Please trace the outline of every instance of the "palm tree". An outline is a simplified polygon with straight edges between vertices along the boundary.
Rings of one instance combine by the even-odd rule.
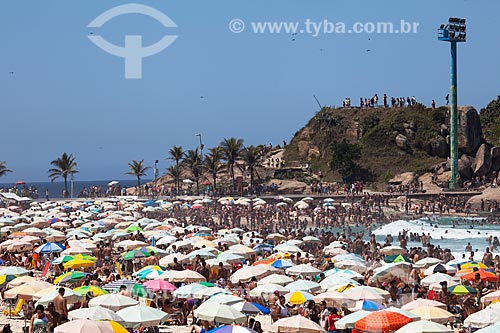
[[[173,146],[169,151],[169,157],[166,159],[173,160],[174,160],[176,165],[176,176],[175,181],[177,192],[178,194],[180,190],[180,178],[179,165],[180,161],[184,158],[185,154],[185,153],[182,148],[182,146]]]
[[[50,180],[53,182],[57,179],[61,177],[64,181],[64,197],[66,197],[68,192],[67,185],[67,179],[68,175],[73,175],[79,172],[74,168],[78,165],[75,160],[77,158],[71,154],[68,155],[65,151],[60,158],[57,159],[50,162],[50,164],[55,167],[48,170]]]
[[[213,189],[215,190],[217,187],[217,175],[219,171],[223,168],[222,164],[220,162],[222,158],[221,149],[220,147],[209,148],[209,153],[205,155],[204,162],[204,168],[211,174],[213,183]]]
[[[166,169],[166,173],[165,174],[173,178],[174,182],[175,185],[177,180],[179,175],[175,166],[170,166]]]
[[[229,171],[231,176],[232,181],[233,191],[235,191],[236,187],[234,171],[234,167],[239,156],[241,150],[243,146],[243,139],[230,138],[228,139],[224,138],[224,139],[220,144],[222,154],[223,158],[226,162]]]
[[[190,172],[195,179],[196,184],[197,188],[197,192],[199,195],[199,179],[201,175],[202,171],[202,157],[200,153],[199,152],[198,148],[197,148],[193,150],[188,150],[185,154],[185,159],[184,157],[183,163]]]
[[[252,145],[244,148],[241,152],[241,158],[244,163],[244,167],[249,170],[250,176],[250,189],[253,190],[254,180],[254,173],[257,166],[260,166],[260,160],[262,153],[261,147],[256,147]]]
[[[146,172],[152,167],[146,166],[148,167],[144,166],[144,160],[139,161],[133,160],[132,163],[128,163],[128,168],[129,166],[130,171],[124,174],[126,174],[131,175],[137,177],[137,189],[139,189],[140,185],[140,181],[141,177],[146,176]]]
[[[0,161],[0,177],[5,176],[7,173],[12,172],[11,170],[7,169],[6,164],[5,160],[4,162]]]

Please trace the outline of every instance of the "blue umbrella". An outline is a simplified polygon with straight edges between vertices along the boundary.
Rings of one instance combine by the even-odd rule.
[[[144,202],[144,206],[146,207],[150,206],[152,207],[158,205],[154,202],[156,201],[151,200],[147,200],[149,201]]]
[[[55,252],[60,252],[64,250],[65,248],[65,246],[58,243],[50,242],[49,242],[38,247],[34,252],[36,253],[40,253],[45,254]]]
[[[376,311],[381,310],[386,308],[382,305],[376,302],[368,300],[362,300],[364,301],[359,301],[357,302],[362,302],[361,307],[360,309],[358,304],[357,303],[355,308],[359,310],[372,311]]]
[[[271,266],[272,266],[279,269],[285,269],[293,266],[295,265],[291,262],[287,260],[283,259],[279,259],[272,263]]]

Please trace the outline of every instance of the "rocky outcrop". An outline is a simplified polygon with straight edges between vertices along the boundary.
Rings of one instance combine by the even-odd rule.
[[[489,187],[482,192],[482,194],[471,197],[467,202],[471,204],[472,209],[480,208],[481,202],[481,198],[485,203],[489,202],[493,202],[495,201],[500,202],[500,188],[495,188]]]
[[[474,156],[476,152],[480,146],[483,142],[483,136],[482,129],[478,112],[474,108],[470,106],[458,107],[458,143],[460,152],[467,155]]]
[[[500,146],[496,146],[491,148],[490,153],[491,158],[492,162],[491,169],[493,171],[499,171],[500,169]]]
[[[444,137],[437,137],[430,142],[430,153],[435,156],[437,156],[443,158],[447,158],[449,154],[449,147]]]
[[[406,173],[399,174],[395,176],[395,177],[388,181],[389,184],[401,184],[405,185],[410,184],[415,182],[417,178],[417,175],[413,172],[404,172]]]
[[[458,161],[458,171],[462,180],[464,181],[472,178],[473,174],[472,166],[473,166],[475,161],[474,158],[464,154],[461,157]]]
[[[406,136],[405,136],[401,134],[397,134],[395,140],[396,144],[399,148],[403,150],[407,150],[408,148],[408,144]]]
[[[483,143],[479,148],[477,151],[474,166],[474,176],[479,177],[481,177],[487,174],[490,170],[492,163],[490,152],[491,147],[488,143]]]
[[[288,193],[303,194],[306,189],[308,184],[294,180],[287,180],[273,179],[268,182],[269,185],[273,183],[277,184],[279,193]]]

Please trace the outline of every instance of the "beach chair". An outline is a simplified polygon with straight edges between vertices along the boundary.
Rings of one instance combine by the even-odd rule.
[[[17,316],[22,310],[24,303],[24,299],[19,299],[17,303],[15,308],[11,310],[7,309],[3,311],[3,314],[6,316],[12,315]]]

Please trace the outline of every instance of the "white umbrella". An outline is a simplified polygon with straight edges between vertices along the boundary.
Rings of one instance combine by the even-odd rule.
[[[412,322],[404,326],[396,331],[396,333],[453,333],[454,331],[446,326],[431,321],[423,320]]]
[[[118,311],[116,314],[125,319],[124,327],[135,327],[139,325],[143,327],[147,327],[156,326],[162,324],[166,320],[168,315],[166,312],[148,306],[138,305],[134,305],[136,306],[131,306]]]
[[[297,316],[288,317],[280,319],[271,325],[271,332],[282,333],[280,332],[287,333],[325,333],[326,331],[320,326],[306,317],[299,315],[295,315]]]
[[[238,270],[230,276],[230,281],[235,284],[242,282],[249,282],[254,276],[257,280],[266,276],[271,274],[277,271],[277,269],[269,265],[259,265],[255,266],[245,266]]]
[[[119,323],[124,322],[124,319],[113,311],[103,307],[99,306],[88,308],[82,308],[71,311],[68,313],[68,317],[70,320],[81,319],[104,320],[109,320],[119,322]]]
[[[413,309],[425,306],[446,308],[446,304],[437,301],[426,299],[422,299],[420,298],[408,303],[400,308],[407,311],[409,311]]]
[[[423,286],[428,286],[434,283],[439,283],[443,281],[448,281],[446,282],[457,280],[457,278],[455,278],[447,274],[443,273],[436,273],[429,275],[424,278],[420,281]]]
[[[486,307],[486,308],[470,315],[464,320],[464,327],[483,328],[496,323],[500,322],[500,311],[491,307]]]
[[[200,284],[198,283],[191,283],[193,284],[188,284],[180,287],[174,291],[172,293],[174,297],[179,298],[185,299],[188,298],[193,298],[205,289],[209,288],[208,287]]]
[[[277,274],[272,274],[270,275],[265,277],[259,280],[257,283],[258,286],[266,284],[270,284],[270,283],[279,285],[283,286],[294,281],[293,279],[285,275]]]
[[[118,294],[108,294],[104,295],[98,296],[89,301],[89,307],[100,306],[107,308],[111,310],[116,311],[131,306],[137,305],[139,301],[137,301],[132,298]]]
[[[345,316],[342,318],[335,322],[335,327],[338,329],[344,330],[350,328],[354,328],[356,322],[361,319],[372,313],[371,311],[367,311],[361,310],[362,311],[355,312]]]
[[[286,268],[286,273],[290,275],[294,275],[311,276],[321,273],[321,270],[318,269],[310,265],[306,264],[298,264],[300,265],[293,266],[287,269]]]
[[[288,289],[282,286],[274,284],[265,284],[263,285],[257,286],[256,288],[252,289],[249,293],[251,297],[261,297],[265,299],[268,299],[270,295],[271,295],[276,291],[278,291],[280,295],[283,295],[290,292]]]
[[[205,320],[212,322],[213,321],[219,323],[227,324],[238,323],[244,323],[246,320],[246,316],[232,307],[227,305],[223,304],[214,305],[213,303],[204,303],[194,310],[194,314],[198,319]]]
[[[319,283],[313,281],[305,280],[297,280],[286,285],[285,288],[289,289],[291,292],[296,291],[315,292],[322,288],[321,287]]]

